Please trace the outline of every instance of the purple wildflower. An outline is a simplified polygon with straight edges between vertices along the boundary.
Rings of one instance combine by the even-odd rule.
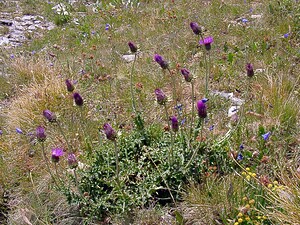
[[[164,105],[167,100],[167,98],[164,92],[160,89],[156,89],[155,92],[157,99],[158,104],[163,105]]]
[[[182,69],[181,70],[181,74],[183,75],[186,82],[191,82],[193,78],[191,74],[190,75],[190,71],[185,68],[184,68]]]
[[[198,116],[201,118],[206,118],[207,116],[206,106],[205,103],[201,100],[200,99],[197,103]]]
[[[246,66],[247,76],[249,77],[253,77],[254,75],[253,65],[251,63],[247,63]]]
[[[162,58],[163,57],[158,54],[155,54],[154,56],[154,60],[160,65],[162,69],[167,69],[168,67],[168,63]]]
[[[136,45],[132,42],[130,42],[132,41],[128,42],[128,45],[132,53],[136,53],[138,49]]]
[[[0,128],[0,135],[3,135],[3,132]]]
[[[198,35],[201,34],[201,29],[197,23],[195,22],[191,22],[190,25],[191,28],[194,33],[194,34]]]
[[[111,25],[107,23],[105,27],[105,30],[109,30],[111,26],[109,26]]]
[[[284,38],[288,38],[289,37],[289,33],[285,33],[287,34],[284,34]]]
[[[210,131],[213,131],[215,126],[213,125],[212,124],[209,128]]]
[[[203,39],[202,38],[199,42],[200,45],[204,45],[207,51],[209,51],[211,48],[211,43],[213,43],[214,39],[213,41],[213,37],[209,36],[210,37],[207,37]]]
[[[14,54],[11,54],[10,57],[12,59],[16,58],[15,57]]]
[[[52,160],[54,163],[58,163],[59,161],[59,157],[60,157],[64,154],[63,149],[59,148],[53,148],[52,151]]]
[[[115,131],[111,126],[109,123],[105,123],[103,126],[103,129],[106,136],[108,140],[115,141],[115,140],[117,136],[116,132]]]
[[[48,110],[44,110],[43,113],[44,117],[50,122],[55,122],[56,120],[56,115],[49,110],[47,109]]]
[[[266,142],[268,140],[271,134],[270,130],[269,132],[266,133],[262,135],[263,138]]]
[[[70,152],[67,159],[68,163],[68,164],[71,169],[73,169],[77,168],[78,164],[78,162],[76,158],[75,154],[71,153]]]
[[[239,147],[240,150],[243,150],[244,149],[244,145],[242,143]]]
[[[179,125],[178,120],[176,116],[172,116],[170,120],[171,120],[171,127],[174,132],[177,132],[179,129]]]
[[[68,79],[66,79],[65,82],[67,89],[68,92],[73,92],[74,90],[74,86],[70,80]]]
[[[44,127],[40,126],[39,125],[36,129],[36,136],[38,141],[42,142],[46,140],[46,136]]]
[[[80,94],[76,92],[73,94],[73,97],[76,105],[81,106],[83,105],[83,100]]]
[[[23,132],[20,128],[16,128],[16,132],[20,134],[23,134]]]

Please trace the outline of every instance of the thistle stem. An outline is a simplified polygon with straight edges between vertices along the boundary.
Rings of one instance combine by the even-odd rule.
[[[59,185],[58,185],[56,180],[52,173],[49,165],[49,161],[46,155],[45,150],[44,144],[42,141],[41,146],[42,144],[42,149],[43,157],[44,159],[49,173],[57,188],[59,189]]]
[[[175,78],[174,80],[173,75],[170,69],[168,68],[167,68],[170,74],[170,77],[172,81],[171,84],[172,82],[172,89],[173,99],[176,103],[176,107],[177,105],[177,98],[176,91]]]
[[[119,187],[120,188],[121,188],[120,184],[119,171],[119,162],[118,153],[117,142],[118,141],[114,140],[115,153],[116,167],[116,175],[117,183]]]
[[[169,154],[169,164],[170,162],[170,165],[173,160],[173,151],[174,139],[173,134],[171,128],[170,122],[170,118],[168,114],[168,111],[165,103],[164,105],[166,117],[168,123],[168,127],[171,137],[171,148]]]
[[[133,112],[136,113],[136,106],[134,94],[133,87],[133,74],[135,65],[136,59],[137,54],[135,52],[134,59],[131,70],[130,77],[130,89],[131,93],[132,107]]]
[[[56,123],[59,129],[59,130],[66,142],[68,147],[68,152],[72,152],[71,145],[70,145],[66,136],[65,133],[64,133],[62,128],[58,120],[57,123]]]
[[[192,80],[191,84],[192,90],[192,108],[191,121],[190,128],[191,126],[190,131],[190,138],[191,140],[193,129],[194,117],[195,103],[194,88],[194,83]]]

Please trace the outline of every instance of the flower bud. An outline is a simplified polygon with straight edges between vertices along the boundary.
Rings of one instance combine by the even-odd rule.
[[[44,110],[43,113],[44,117],[50,122],[55,122],[56,120],[56,115],[49,110]]]
[[[65,83],[67,87],[67,91],[69,92],[73,92],[74,88],[75,89],[73,84],[72,83],[69,79],[66,79]]]
[[[247,63],[246,68],[248,78],[249,77],[253,77],[254,75],[253,65],[251,63]]]
[[[71,169],[74,169],[78,167],[78,162],[76,158],[75,154],[71,153],[68,155],[67,161],[68,159],[68,164]]]
[[[76,105],[81,106],[83,105],[83,100],[80,94],[76,92],[76,93],[73,94],[73,97]]]
[[[59,148],[53,148],[52,151],[52,160],[54,163],[58,163],[59,162],[59,158],[64,154],[63,149]]]
[[[160,89],[156,89],[155,92],[157,99],[158,104],[163,105],[164,105],[167,100],[167,98],[163,91]]]
[[[174,132],[177,132],[179,129],[179,125],[178,120],[176,116],[172,116],[171,119],[171,127]]]
[[[132,53],[136,53],[138,49],[136,45],[132,42],[130,42],[132,41],[128,42],[128,45]]]
[[[190,74],[190,71],[184,68],[182,70],[181,68],[181,73],[184,77],[186,82],[191,82],[193,78]]]
[[[154,59],[161,67],[163,69],[167,69],[168,67],[168,63],[162,58],[163,57],[158,54],[155,54]]]
[[[205,103],[201,100],[200,99],[197,103],[198,116],[201,118],[206,118],[207,116],[206,106]]]
[[[42,142],[46,140],[46,136],[44,127],[40,126],[39,125],[36,129],[36,136],[38,141]]]
[[[201,29],[197,23],[195,22],[191,22],[190,25],[191,28],[194,33],[194,34],[198,35],[201,34]]]
[[[117,135],[115,131],[111,126],[109,123],[105,123],[103,127],[104,133],[105,133],[108,140],[114,141],[116,139]]]

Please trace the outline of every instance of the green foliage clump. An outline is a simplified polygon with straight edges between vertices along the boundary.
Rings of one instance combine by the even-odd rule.
[[[220,174],[230,171],[231,165],[230,163],[219,165],[221,159],[228,162],[227,151],[222,148],[211,149],[207,144],[199,142],[190,143],[194,150],[190,149],[181,135],[176,135],[172,159],[170,153],[171,140],[169,133],[164,132],[157,126],[151,126],[143,132],[137,131],[127,134],[122,134],[118,140],[119,154],[120,178],[120,183],[118,184],[115,174],[116,163],[113,143],[105,142],[94,151],[94,158],[88,169],[80,170],[79,175],[81,179],[79,186],[80,193],[68,191],[67,194],[69,202],[78,204],[83,215],[92,218],[100,219],[111,214],[130,213],[134,208],[148,206],[157,202],[162,205],[181,200],[185,185],[190,181],[200,181],[203,177],[204,173],[210,166],[217,165]],[[189,162],[195,149],[197,153],[195,160]]]

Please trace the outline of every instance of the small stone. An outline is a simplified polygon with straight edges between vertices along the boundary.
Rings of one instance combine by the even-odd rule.
[[[251,15],[251,18],[254,19],[259,19],[263,16],[260,14],[256,15]]]
[[[129,63],[130,62],[134,61],[135,55],[123,55],[122,57],[125,61]]]
[[[36,30],[36,29],[35,25],[31,25],[27,28],[30,30]]]
[[[13,22],[14,21],[8,20],[2,19],[1,21],[0,19],[0,24],[7,26],[12,26]]]
[[[5,37],[0,37],[0,47],[2,45],[9,44],[9,39]]]

